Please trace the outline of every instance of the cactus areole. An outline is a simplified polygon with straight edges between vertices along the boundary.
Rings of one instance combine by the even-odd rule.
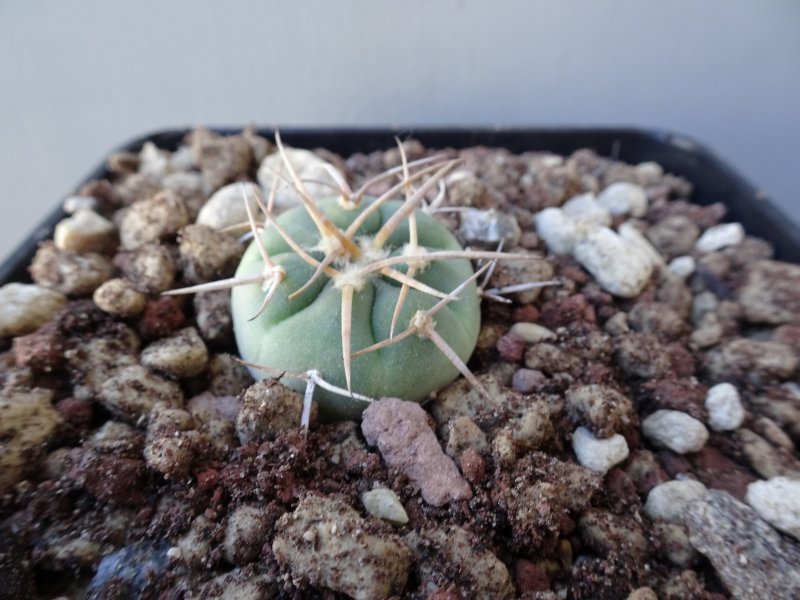
[[[408,215],[398,213],[404,203],[391,200],[369,210],[375,199],[366,197],[355,207],[335,198],[315,202],[317,207],[337,231],[326,240],[319,221],[302,206],[290,209],[265,226],[260,233],[263,249],[254,241],[246,251],[236,273],[236,279],[256,278],[270,268],[282,272],[266,308],[261,310],[268,289],[261,282],[232,289],[233,324],[240,355],[247,362],[291,373],[317,370],[326,381],[353,394],[334,393],[317,387],[313,395],[324,418],[359,418],[368,403],[353,396],[361,395],[373,398],[392,396],[419,402],[457,377],[460,371],[446,355],[448,349],[465,363],[476,345],[480,324],[479,296],[470,259],[446,254],[463,250],[446,227],[419,209]],[[331,244],[340,243],[345,231],[352,246],[331,251]],[[300,391],[306,387],[305,381],[282,379]],[[252,367],[254,378],[271,376]],[[264,264],[264,248],[272,265]],[[394,215],[397,224],[386,226]]]

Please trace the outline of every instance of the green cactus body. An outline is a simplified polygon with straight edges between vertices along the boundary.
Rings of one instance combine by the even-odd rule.
[[[262,234],[262,241],[272,261],[285,269],[286,275],[265,311],[254,320],[265,293],[258,284],[235,287],[232,292],[232,312],[234,329],[240,354],[248,362],[291,372],[318,370],[325,380],[339,387],[346,388],[342,343],[342,293],[330,277],[323,275],[301,294],[290,300],[288,296],[303,286],[316,270],[295,253],[273,227],[267,227]],[[429,339],[413,335],[398,343],[351,358],[351,388],[353,392],[374,398],[392,396],[418,402],[456,378],[460,372]],[[391,322],[402,284],[373,272],[353,294],[351,348],[353,353],[390,337]],[[476,344],[480,323],[479,298],[475,284],[471,283],[459,293],[459,300],[451,302],[435,315],[435,330],[463,361],[467,361]],[[473,275],[472,263],[463,258],[430,261],[415,273],[415,279],[444,293],[449,293]],[[282,214],[277,220],[289,236],[317,260],[322,260],[319,231],[303,207],[297,207]],[[457,241],[444,226],[423,212],[415,212],[419,247],[429,252],[461,249]],[[367,403],[318,388],[314,393],[324,418],[359,418]],[[336,199],[321,200],[317,205],[339,229],[344,231],[373,200],[368,198],[356,209],[344,209]],[[395,334],[404,330],[417,311],[430,309],[439,299],[410,288],[396,326]],[[368,218],[355,236],[355,241],[373,236],[401,205],[397,200],[385,204]],[[245,253],[236,274],[237,278],[259,275],[265,266],[254,242]],[[401,254],[409,239],[409,226],[407,221],[394,231],[384,246],[383,257]],[[362,260],[354,265],[334,263],[335,267],[343,271],[368,265]],[[301,391],[306,386],[304,381],[287,381]],[[252,368],[254,378],[264,378],[266,374]],[[407,272],[404,264],[395,267],[398,271]]]

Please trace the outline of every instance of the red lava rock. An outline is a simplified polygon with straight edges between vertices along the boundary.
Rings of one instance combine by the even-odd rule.
[[[186,318],[182,309],[182,302],[177,298],[170,296],[164,296],[148,303],[138,325],[138,330],[141,337],[146,340],[156,339],[171,334],[186,325]]]
[[[546,591],[550,589],[550,584],[544,569],[525,559],[519,559],[514,565],[513,574],[514,572],[514,579],[518,589],[522,593],[531,592]]]
[[[55,321],[50,321],[32,333],[14,338],[13,343],[13,350],[16,364],[20,367],[28,367],[35,371],[49,372],[58,368],[63,361],[64,339]]]
[[[687,348],[683,345],[676,342],[666,346],[666,350],[671,364],[672,369],[678,377],[685,378],[691,377],[695,374],[696,368],[696,363],[694,358]]]
[[[670,477],[670,478],[674,479],[681,475],[693,472],[689,461],[683,456],[668,450],[660,450],[657,455],[659,460]]]
[[[514,309],[512,318],[514,322],[537,322],[539,317],[539,311],[533,304],[525,304]]]
[[[428,596],[426,600],[460,600],[461,596],[453,590],[446,588],[442,589],[438,589]]]
[[[704,448],[689,457],[695,469],[698,479],[709,488],[724,490],[743,502],[744,500],[748,484],[756,480],[753,475],[708,443]]]
[[[209,470],[198,473],[196,477],[198,486],[198,488],[204,491],[207,491],[213,488],[219,483],[220,477],[220,473],[210,468]]]
[[[525,341],[519,336],[513,333],[509,332],[498,339],[496,346],[500,356],[504,360],[511,363],[517,363],[521,361],[525,350]]]
[[[463,474],[467,480],[474,484],[479,484],[484,480],[486,473],[486,464],[484,458],[473,448],[469,447],[462,452],[459,458],[459,465]]]
[[[88,426],[91,421],[93,415],[93,411],[91,402],[87,400],[83,400],[71,397],[60,400],[55,404],[55,408],[65,421],[75,426],[80,427]]]
[[[472,497],[471,488],[461,476],[452,460],[445,454],[428,422],[428,415],[418,404],[394,398],[385,398],[371,404],[364,412],[361,428],[367,443],[377,446],[386,463],[391,467],[403,471],[419,489],[424,500],[434,506],[442,506],[452,500],[463,500]]]
[[[106,455],[102,455],[90,450],[82,452],[79,451],[80,459],[69,472],[69,476],[78,483],[82,485],[95,497],[115,505],[134,506],[145,502],[147,495],[147,470],[144,460]]]
[[[707,412],[704,405],[707,387],[692,379],[674,379],[670,378],[648,382],[641,387],[643,404],[649,413],[659,409],[675,410],[684,412],[703,422],[707,421]]]
[[[582,294],[576,294],[565,299],[557,299],[549,301],[541,308],[540,319],[541,324],[551,329],[569,325],[574,322],[581,321],[595,322],[596,318],[594,307],[590,305]]]

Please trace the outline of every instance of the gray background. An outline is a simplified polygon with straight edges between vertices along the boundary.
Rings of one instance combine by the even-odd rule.
[[[796,187],[797,145],[800,135],[800,2],[793,0],[679,0],[660,2],[633,0],[501,0],[490,2],[467,0],[312,0],[280,2],[189,0],[87,1],[0,0],[0,200],[6,212],[0,222],[0,256],[6,255],[110,149],[132,137],[159,128],[199,124],[338,125],[394,124],[399,125],[632,125],[675,130],[706,142],[800,221]]]

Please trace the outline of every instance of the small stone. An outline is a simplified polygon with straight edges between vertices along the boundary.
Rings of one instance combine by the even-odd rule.
[[[182,405],[184,398],[180,387],[175,383],[152,373],[140,365],[131,365],[116,370],[111,377],[100,384],[96,399],[107,409],[113,413],[132,422],[137,422],[148,415],[156,402],[161,401],[170,406],[177,406]]]
[[[160,294],[172,288],[177,272],[177,266],[175,260],[167,247],[157,243],[149,243],[141,246],[132,252],[118,254],[115,260],[125,276],[137,289],[145,293]]]
[[[40,246],[33,259],[30,268],[31,277],[35,283],[69,296],[80,296],[90,294],[98,287],[113,276],[113,268],[109,259],[105,256],[95,253],[80,254],[70,251],[60,250],[51,242],[44,242]]]
[[[602,439],[596,438],[586,427],[578,427],[572,435],[572,445],[579,463],[587,468],[600,473],[605,473],[614,466],[622,462],[628,457],[629,449],[625,438],[617,433],[608,438]]]
[[[520,337],[527,343],[532,344],[542,341],[554,339],[557,337],[555,333],[549,329],[541,325],[535,323],[525,322],[517,322],[512,325],[510,332]]]
[[[526,368],[516,370],[512,378],[512,387],[517,391],[526,394],[541,390],[545,385],[547,381],[547,377],[540,371]]]
[[[150,199],[137,201],[126,211],[119,225],[121,246],[127,250],[133,250],[148,243],[157,242],[175,235],[183,227],[189,224],[189,215],[184,203],[174,192],[165,191],[157,194]]]
[[[800,561],[800,548],[783,537],[758,517],[757,513],[725,492],[712,490],[703,499],[690,505],[687,518],[691,544],[709,559],[720,579],[734,598],[800,598],[800,570],[796,569]]]
[[[201,208],[196,221],[197,225],[203,225],[216,230],[220,230],[230,226],[248,222],[248,217],[245,205],[246,200],[255,216],[258,210],[256,198],[261,196],[261,188],[250,182],[238,182],[226,185],[216,191]]]
[[[129,280],[122,278],[116,278],[107,281],[95,290],[93,297],[95,304],[105,312],[124,318],[129,318],[137,316],[144,310],[147,303],[147,296],[134,287]]]
[[[296,509],[278,519],[272,550],[277,561],[291,572],[294,579],[329,588],[355,598],[368,599],[384,599],[402,592],[412,564],[411,553],[399,537],[391,533],[370,533],[369,523],[349,506],[334,498],[310,495],[300,501]]]
[[[744,316],[749,322],[776,325],[797,322],[800,314],[800,266],[788,263],[769,260],[755,261],[747,270],[744,282],[738,291],[738,300],[744,310]]]
[[[479,452],[483,451],[489,446],[485,434],[469,416],[456,416],[447,424],[448,434],[446,449],[446,453],[451,457],[455,457],[467,448],[471,448]]]
[[[0,391],[0,437],[2,444],[0,451],[0,494],[4,494],[25,475],[26,471],[36,464],[36,459],[44,455],[47,443],[54,434],[61,420],[59,415],[52,405],[53,391],[38,388],[27,390],[3,387]]]
[[[707,355],[706,366],[710,379],[715,382],[730,381],[743,381],[761,384],[775,380],[784,380],[790,378],[797,369],[799,360],[790,347],[776,342],[758,340],[747,338],[735,338],[719,346]]]
[[[573,422],[583,423],[595,434],[602,438],[607,438],[618,432],[624,431],[636,422],[636,411],[631,400],[616,390],[607,386],[595,384],[575,387],[568,390],[565,395],[567,411]]]
[[[692,256],[686,255],[675,257],[667,267],[669,271],[684,280],[689,278],[695,272],[696,268],[695,260]]]
[[[405,544],[412,550],[420,563],[427,562],[432,573],[428,571],[428,576],[433,579],[446,573],[458,573],[457,577],[463,581],[464,589],[469,591],[469,597],[478,600],[505,600],[513,596],[514,590],[512,580],[504,563],[488,549],[482,540],[473,538],[465,529],[456,525],[431,528],[421,528],[412,531],[404,537]],[[423,561],[422,556],[433,557],[428,561]]]
[[[502,242],[504,247],[512,248],[518,245],[521,235],[521,229],[516,219],[513,215],[493,209],[488,210],[469,209],[459,212],[460,224],[458,231],[459,239],[463,239],[467,244],[478,243],[495,246]]]
[[[152,370],[160,372],[175,378],[184,378],[196,376],[205,370],[208,360],[208,351],[203,341],[195,328],[190,327],[179,331],[168,338],[164,338],[152,343],[142,351],[140,358],[142,364]]]
[[[634,169],[639,183],[644,186],[656,185],[664,176],[664,171],[660,164],[653,161],[646,161],[636,165]]]
[[[0,337],[7,337],[23,335],[34,331],[50,319],[68,303],[65,294],[37,285],[32,284],[10,283],[0,287]]]
[[[648,494],[644,509],[646,515],[652,520],[661,520],[671,523],[682,523],[688,506],[693,501],[703,497],[707,490],[706,486],[698,480],[673,480],[662,483],[652,488]]]
[[[561,210],[569,217],[577,221],[585,221],[607,226],[611,225],[611,215],[608,209],[600,204],[593,193],[586,193],[574,197],[570,199],[562,205]]]
[[[265,379],[255,383],[248,388],[241,397],[240,408],[236,418],[236,434],[241,444],[258,443],[273,439],[281,432],[299,428],[303,409],[303,397],[297,392],[288,387],[274,381]],[[312,421],[316,416],[316,403],[312,407]]]
[[[736,429],[744,422],[745,412],[737,389],[731,383],[721,383],[709,388],[705,401],[705,406],[709,414],[708,424],[716,431],[728,431]]]
[[[209,386],[210,392],[217,396],[237,396],[246,388],[254,383],[252,376],[245,366],[240,363],[230,354],[222,353],[211,357],[208,364]]]
[[[659,252],[637,228],[629,222],[625,222],[618,227],[617,232],[620,237],[634,246],[644,255],[649,259],[653,266],[660,267],[664,267],[666,263],[663,257]]]
[[[404,472],[419,489],[424,500],[434,506],[442,506],[450,501],[469,499],[472,495],[471,488],[461,475],[452,460],[444,453],[428,423],[427,413],[416,403],[393,398],[385,398],[370,404],[364,412],[361,428],[365,438],[370,445],[376,445],[388,465]]]
[[[691,253],[700,234],[700,229],[694,220],[684,215],[672,215],[660,220],[651,226],[646,235],[653,244],[663,255],[670,256],[687,255]]]
[[[705,426],[698,420],[683,412],[671,410],[658,410],[645,419],[642,423],[643,434],[655,445],[668,448],[679,454],[684,454],[699,451],[707,442],[709,434]]]
[[[634,245],[620,237],[610,229],[603,227],[580,233],[574,247],[574,258],[592,274],[603,289],[612,294],[626,298],[635,297],[643,290],[650,278],[653,268],[652,261]]]
[[[330,169],[338,173],[335,167],[309,150],[285,147],[285,153],[288,161],[299,178],[304,181],[304,186],[308,194],[313,198],[317,199],[331,196],[339,186],[336,179],[331,174]],[[269,195],[275,178],[279,178],[274,202],[274,206],[279,209],[284,209],[300,205],[299,197],[292,184],[284,179],[280,174],[286,174],[286,169],[282,156],[278,151],[264,157],[259,167],[257,177],[265,198]],[[340,179],[344,179],[343,175],[339,174]]]
[[[243,135],[222,135],[203,129],[195,129],[191,135],[191,149],[194,161],[200,168],[204,180],[209,190],[215,190],[225,184],[243,177],[247,175],[253,162],[253,148],[247,138]]]
[[[713,226],[705,231],[696,242],[695,247],[699,252],[712,252],[741,243],[745,237],[744,229],[740,223],[729,223]]]
[[[53,238],[56,247],[61,250],[73,251],[78,253],[95,252],[102,253],[108,251],[115,241],[116,228],[114,224],[91,210],[85,209],[79,209],[70,217],[61,221],[56,225]]]
[[[179,241],[180,267],[182,267],[184,276],[189,282],[198,284],[225,278],[233,275],[244,248],[234,237],[228,234],[219,232],[209,227],[202,225],[190,225],[180,230]]]
[[[746,500],[763,519],[779,530],[792,536],[800,541],[800,480],[783,477],[775,477],[766,481],[762,480],[748,484]]]
[[[408,516],[399,498],[391,489],[385,488],[377,488],[362,494],[362,502],[365,509],[371,516],[382,519],[398,526],[405,525],[409,521]]]
[[[607,187],[598,195],[597,199],[598,203],[604,207],[613,215],[629,215],[633,217],[641,217],[647,212],[648,204],[647,192],[641,186],[627,182],[618,182],[612,184]]]
[[[536,216],[536,232],[546,245],[549,251],[555,254],[571,254],[577,238],[576,224],[574,220],[561,210],[562,209],[550,207],[539,212]]]
[[[230,514],[225,532],[223,547],[226,560],[232,564],[241,565],[257,560],[261,552],[262,547],[267,540],[267,534],[274,517],[263,507],[256,505],[246,505],[238,505]]]

